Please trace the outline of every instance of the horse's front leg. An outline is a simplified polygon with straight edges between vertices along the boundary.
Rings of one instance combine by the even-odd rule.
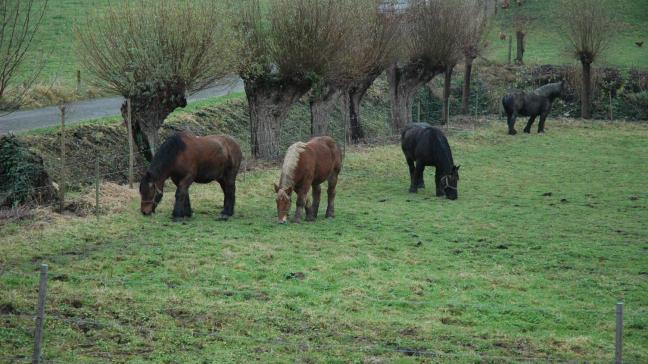
[[[544,126],[545,128],[545,122],[548,115],[548,113],[540,115],[540,119],[538,127],[538,133],[544,133],[545,131]]]
[[[305,210],[306,201],[308,192],[311,184],[304,184],[304,186],[297,190],[297,195],[296,208],[294,220],[295,223],[300,223]]]
[[[192,213],[189,196],[189,188],[192,183],[192,178],[185,178],[176,184],[177,188],[175,195],[175,203],[173,213],[172,215],[174,219],[179,219],[192,216]]]
[[[436,195],[437,196],[445,196],[445,191],[442,184],[441,179],[442,179],[440,167],[436,167],[435,175]]]
[[[508,134],[511,135],[516,135],[517,133],[517,131],[515,129],[515,125],[516,117],[517,117],[516,113],[510,113],[512,114],[507,114]]]
[[[336,193],[336,187],[338,179],[338,175],[334,175],[328,178],[328,187],[327,192],[328,202],[326,214],[326,218],[335,218],[335,211],[334,204]]]
[[[312,184],[312,203],[310,207],[307,207],[306,213],[306,217],[307,221],[313,221],[317,218],[320,201],[321,195],[321,186],[318,184]]]
[[[228,180],[224,180],[218,181],[221,187],[224,195],[224,206],[219,217],[219,220],[226,220],[230,217],[234,215],[235,197],[236,190],[235,179],[232,181]]]
[[[537,115],[532,115],[529,119],[527,124],[525,128],[524,127],[524,132],[528,134],[531,130],[531,128],[534,122]]]

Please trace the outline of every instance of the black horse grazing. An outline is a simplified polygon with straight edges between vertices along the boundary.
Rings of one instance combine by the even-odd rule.
[[[454,200],[458,198],[458,194],[459,166],[455,166],[453,160],[451,150],[446,137],[441,130],[426,123],[411,123],[406,126],[402,133],[401,144],[409,168],[411,183],[409,191],[416,194],[418,188],[424,188],[424,184],[423,175],[425,166],[436,166],[435,178],[436,190],[436,195],[441,196],[445,195],[448,199]]]
[[[195,136],[188,133],[177,133],[168,138],[161,146],[159,150],[155,155],[150,166],[142,178],[139,186],[141,198],[141,212],[145,215],[149,215],[154,212],[163,195],[164,182],[170,177],[177,187],[173,215],[175,219],[179,218],[190,217],[192,213],[188,191],[192,183],[209,183],[216,180],[220,185],[224,194],[224,207],[219,219],[227,219],[233,215],[235,202],[236,179],[242,159],[242,153],[239,146],[234,139],[226,135],[210,136]]]
[[[531,127],[538,115],[541,117],[538,126],[538,133],[543,133],[544,129],[545,121],[552,107],[553,101],[557,98],[565,99],[566,94],[565,81],[547,84],[530,93],[522,91],[515,91],[503,97],[502,102],[505,111],[507,115],[508,128],[508,132],[511,136],[517,134],[514,127],[517,116],[528,116],[529,118],[527,125],[524,129],[524,133],[530,133]]]

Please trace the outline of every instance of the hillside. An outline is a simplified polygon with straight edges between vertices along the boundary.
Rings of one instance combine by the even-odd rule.
[[[85,20],[89,14],[100,11],[111,4],[111,0],[49,0],[49,7],[41,31],[37,36],[29,57],[28,69],[32,69],[45,59],[45,68],[42,76],[44,84],[56,81],[69,87],[75,86],[76,70],[80,68],[75,51],[73,29],[75,25]],[[487,58],[500,63],[506,62],[508,43],[497,38],[500,31],[511,33],[511,21],[514,11],[529,16],[533,19],[528,33],[525,60],[529,63],[544,64],[548,63],[559,64],[572,62],[567,53],[565,41],[561,38],[556,15],[558,0],[526,0],[524,6],[520,8],[515,7],[509,10],[499,10],[493,26],[489,52],[485,53]],[[619,17],[619,34],[605,58],[606,63],[626,68],[633,67],[648,68],[648,44],[641,49],[633,43],[642,40],[648,41],[648,3],[644,0],[625,0],[609,2],[610,12]]]

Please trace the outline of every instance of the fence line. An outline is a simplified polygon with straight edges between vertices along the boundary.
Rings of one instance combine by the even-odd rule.
[[[89,324],[99,329],[110,328],[120,331],[135,332],[143,330],[175,334],[185,334],[189,332],[193,337],[207,337],[225,341],[281,347],[294,347],[300,350],[311,350],[315,351],[339,349],[350,352],[387,353],[404,354],[408,356],[440,357],[451,358],[473,358],[477,360],[506,360],[515,361],[569,363],[575,360],[590,362],[595,362],[603,358],[581,358],[574,357],[569,358],[550,356],[517,356],[491,355],[479,353],[451,353],[419,348],[406,348],[407,344],[402,345],[377,343],[359,343],[351,341],[341,342],[337,339],[337,343],[325,344],[313,344],[307,341],[298,341],[290,340],[284,337],[270,338],[259,338],[246,335],[226,335],[213,331],[202,332],[191,328],[155,328],[110,322],[104,322],[87,319],[74,319],[53,315],[48,315],[49,318],[72,325]],[[311,340],[324,339],[330,339],[330,337],[310,337]],[[354,337],[344,336],[339,339],[354,339]],[[603,359],[608,362],[611,357]],[[280,320],[286,317],[275,317]]]

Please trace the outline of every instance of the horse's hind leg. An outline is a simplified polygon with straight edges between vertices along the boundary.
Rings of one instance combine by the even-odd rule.
[[[327,193],[328,201],[326,215],[324,215],[328,218],[334,218],[335,216],[334,202],[336,194],[336,187],[338,176],[333,174],[328,180],[328,186]]]
[[[507,113],[508,135],[516,135],[517,133],[517,131],[515,129],[515,123],[517,115],[514,113]]]
[[[221,220],[226,220],[234,214],[235,198],[236,188],[235,181],[221,180],[219,183],[223,191],[224,197],[224,205],[223,209],[219,218]]]
[[[410,187],[409,192],[415,193],[416,191],[417,182],[416,177],[416,170],[415,166],[414,161],[413,159],[407,158],[406,160],[408,165],[410,176]]]
[[[312,202],[311,206],[307,206],[306,213],[306,219],[309,221],[313,221],[317,218],[318,212],[321,196],[321,186],[318,184],[312,184]]]
[[[526,133],[530,133],[531,128],[534,122],[537,115],[534,115],[530,117],[526,126],[524,129],[525,134]]]
[[[423,173],[424,175],[425,166],[423,162],[419,160],[419,161],[416,162],[416,166],[412,180],[412,184],[411,184],[409,192],[412,193],[417,193],[418,188],[424,188],[424,180]]]

